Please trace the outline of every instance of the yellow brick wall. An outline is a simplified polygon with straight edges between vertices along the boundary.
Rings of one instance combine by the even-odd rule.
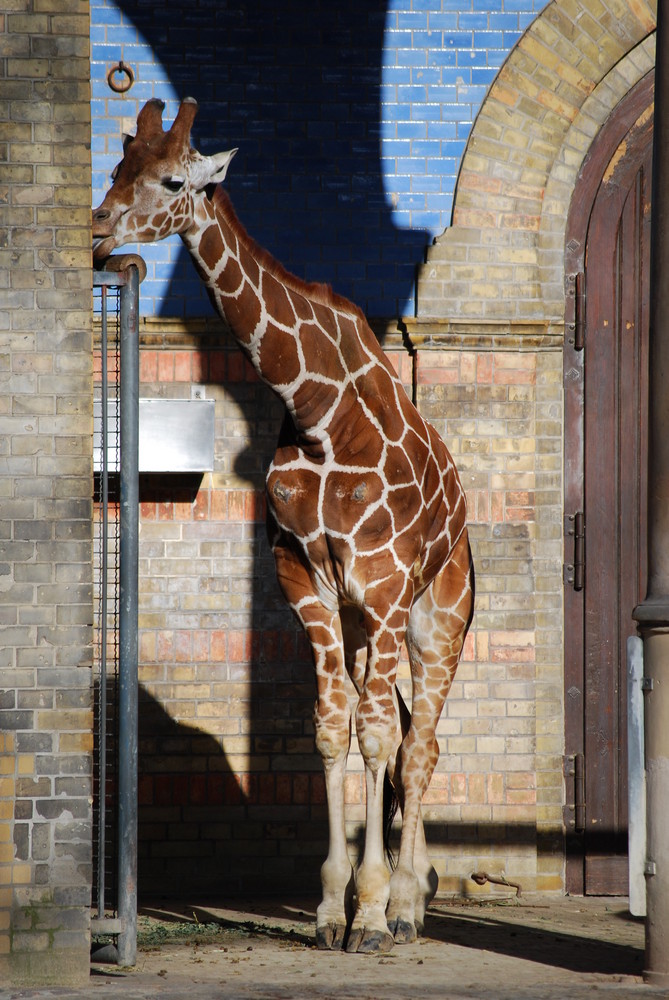
[[[19,866],[13,865],[13,822],[15,791],[15,771],[16,765],[14,735],[10,733],[6,734],[0,733],[0,970],[8,959],[11,942],[11,927],[10,918],[12,903],[12,881],[17,874],[21,877],[21,872],[16,873],[14,869]]]
[[[601,3],[596,18],[584,0],[550,4],[525,33],[501,69],[475,123],[464,156],[455,198],[452,225],[429,249],[419,275],[417,301],[419,316],[504,322],[531,320],[560,322],[564,313],[564,241],[569,204],[581,164],[595,135],[622,96],[654,66],[655,5],[642,0],[634,4]]]
[[[90,166],[89,5],[83,0],[21,0],[0,10],[1,154],[0,329],[3,393],[0,402],[0,438],[3,443],[3,470],[0,480],[3,574],[0,658],[0,984],[79,983],[88,979],[90,946],[92,749],[91,665],[92,655],[92,366]]]
[[[431,847],[444,890],[469,893],[481,891],[468,877],[474,870],[503,875],[530,890],[560,889],[564,864],[560,847],[562,706],[558,693],[562,685],[561,614],[561,479],[562,451],[561,352],[553,346],[526,341],[524,350],[492,346],[479,335],[475,351],[432,336],[430,349],[418,348],[416,358],[417,403],[450,446],[467,492],[472,549],[477,573],[476,608],[473,624],[439,730],[442,753],[425,808]]]

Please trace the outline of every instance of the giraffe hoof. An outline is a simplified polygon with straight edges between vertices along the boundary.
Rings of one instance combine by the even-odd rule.
[[[418,936],[416,927],[413,922],[398,918],[397,920],[389,922],[390,929],[394,936],[394,941],[398,944],[406,944],[415,942]]]
[[[392,936],[388,931],[372,930],[366,930],[365,928],[351,929],[346,949],[348,953],[369,954],[384,954],[389,952],[393,949],[394,941]]]
[[[330,950],[337,951],[342,950],[346,929],[346,925],[333,922],[331,922],[316,928],[316,943],[319,950]]]

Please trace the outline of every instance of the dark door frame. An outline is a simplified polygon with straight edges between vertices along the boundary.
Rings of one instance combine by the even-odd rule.
[[[574,189],[567,222],[565,244],[566,303],[565,314],[564,385],[565,425],[565,489],[565,584],[564,607],[566,799],[565,816],[566,838],[566,889],[571,895],[585,892],[585,858],[583,836],[579,831],[586,808],[579,809],[579,791],[586,784],[581,768],[585,746],[585,613],[584,590],[578,578],[579,569],[574,558],[575,529],[574,512],[583,511],[585,502],[584,377],[585,352],[583,348],[586,305],[584,282],[587,242],[591,216],[602,181],[616,151],[645,111],[653,107],[654,73],[650,72],[624,97],[597,135],[585,159]],[[653,127],[651,118],[646,128]]]

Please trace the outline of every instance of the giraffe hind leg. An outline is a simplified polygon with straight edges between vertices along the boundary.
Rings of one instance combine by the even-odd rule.
[[[428,857],[421,815],[421,801],[430,781],[438,756],[436,729],[459,659],[472,614],[473,600],[473,573],[468,541],[465,533],[458,543],[449,562],[415,604],[411,614],[407,636],[412,674],[412,698],[411,717],[399,751],[393,777],[402,810],[402,833],[398,863],[391,879],[387,913],[388,923],[397,944],[412,941],[422,929],[426,908],[436,892],[438,879]]]
[[[428,853],[422,816],[419,815],[416,831],[416,838],[414,854],[414,868],[417,884],[411,879],[408,892],[415,896],[415,914],[412,923],[393,911],[402,895],[396,879],[392,898],[386,915],[396,943],[410,943],[423,933],[425,911],[436,893],[438,886],[438,875],[431,863]],[[387,819],[388,826],[387,837],[389,861],[393,870],[397,867],[397,859],[393,856],[389,846],[390,830],[396,809],[401,808],[398,793],[400,786],[396,792],[393,784],[396,780],[395,775],[395,762],[389,765],[389,776],[394,802],[389,804]],[[403,737],[407,735],[411,720],[410,712],[398,688],[397,693],[398,705]]]

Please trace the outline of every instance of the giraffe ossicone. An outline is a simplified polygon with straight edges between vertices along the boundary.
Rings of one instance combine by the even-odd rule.
[[[93,215],[94,257],[99,260],[126,242],[152,242],[179,232],[215,306],[255,370],[285,403],[286,415],[267,478],[268,529],[280,588],[309,639],[316,674],[315,739],[324,766],[329,824],[329,850],[321,871],[322,899],[317,912],[316,942],[324,948],[377,953],[417,937],[438,881],[427,854],[420,806],[438,758],[436,728],[456,669],[473,610],[473,568],[467,534],[464,490],[445,444],[410,401],[360,309],[325,286],[306,283],[292,275],[247,235],[221,185],[235,150],[205,157],[190,146],[190,133],[198,104],[186,97],[169,131],[162,127],[163,102],[151,99],[138,114],[136,135],[124,139],[123,158],[113,172],[113,185]],[[366,819],[363,856],[354,872],[346,837],[344,783],[352,729],[352,713],[346,693],[347,673],[357,691],[356,732],[365,767]],[[391,869],[384,848],[384,785],[391,783],[403,816],[398,861]],[[411,666],[412,706],[408,709],[396,686],[398,661],[405,641]]]

